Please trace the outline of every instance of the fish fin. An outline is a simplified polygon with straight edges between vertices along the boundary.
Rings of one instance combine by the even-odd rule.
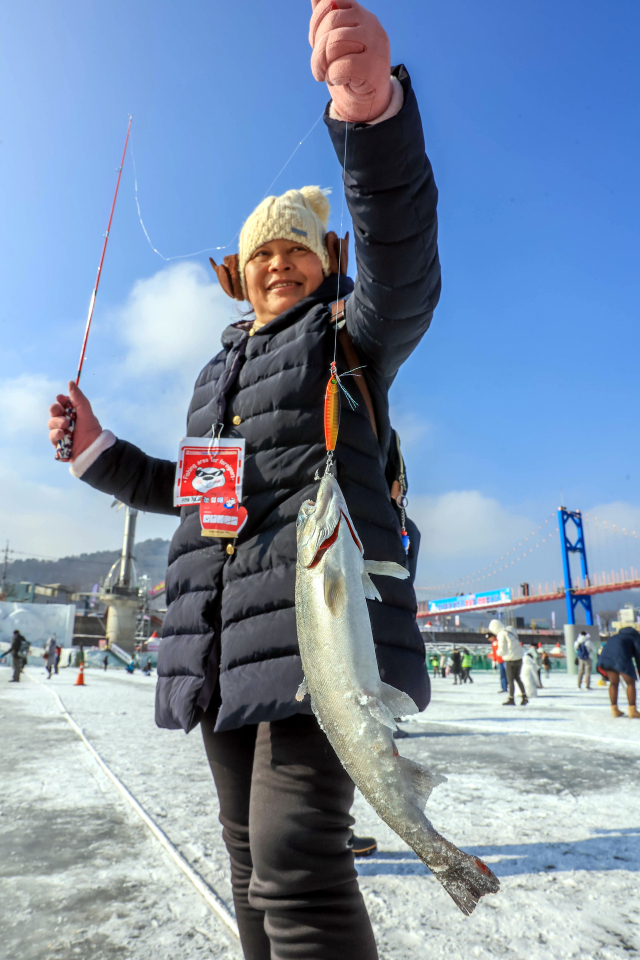
[[[391,712],[384,702],[373,695],[365,695],[364,702],[368,708],[373,718],[378,722],[395,732],[396,728],[396,723]]]
[[[347,582],[344,573],[338,564],[331,564],[329,555],[325,558],[324,575],[324,594],[325,602],[334,618],[338,618],[342,614],[347,598]]]
[[[415,799],[419,806],[424,806],[429,798],[431,793],[436,786],[447,781],[447,779],[444,775],[433,773],[425,767],[405,757],[399,756],[398,760],[403,771],[411,782],[415,795]]]
[[[370,578],[368,572],[363,567],[362,576],[362,580],[365,596],[368,599],[381,601],[381,596],[373,582]]]
[[[394,718],[399,718],[420,712],[412,698],[404,692],[381,681],[381,689],[380,698],[388,708]]]
[[[296,694],[295,698],[298,702],[302,701],[309,692],[307,682],[305,677],[299,686]]]
[[[396,562],[390,561],[379,561],[365,560],[364,563],[365,570],[367,574],[381,575],[394,577],[400,579],[407,579],[410,575],[410,571]]]

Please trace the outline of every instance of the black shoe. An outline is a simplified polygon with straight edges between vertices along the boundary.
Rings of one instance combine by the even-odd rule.
[[[515,701],[514,698],[509,697],[506,701],[503,702],[503,705],[515,705]]]
[[[525,696],[527,695],[523,695],[520,706],[521,705],[525,705],[529,702],[527,697]]]
[[[397,727],[395,732],[393,734],[393,739],[399,739],[406,738],[410,737],[410,734],[398,727]]]
[[[348,846],[353,852],[355,857],[367,857],[373,855],[377,850],[377,841],[372,837],[359,837],[352,833],[351,839],[348,844]]]

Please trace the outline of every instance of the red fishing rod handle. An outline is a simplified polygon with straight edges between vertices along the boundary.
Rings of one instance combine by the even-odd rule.
[[[73,438],[77,416],[76,409],[70,402],[65,407],[64,414],[69,421],[69,426],[65,431],[64,437],[56,443],[55,460],[62,462],[70,462],[73,452]]]

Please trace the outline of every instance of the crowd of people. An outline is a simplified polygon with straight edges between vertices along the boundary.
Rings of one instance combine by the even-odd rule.
[[[597,656],[597,671],[600,685],[608,684],[613,717],[620,717],[624,715],[617,705],[621,679],[626,692],[629,717],[640,719],[636,701],[636,663],[640,670],[640,633],[633,625],[624,628],[597,649],[586,630],[581,631],[573,644],[577,669],[577,689],[591,690],[593,663]],[[486,638],[492,648],[488,655],[499,678],[501,690],[508,695],[503,705],[514,706],[516,685],[521,695],[520,705],[526,705],[543,686],[542,675],[548,680],[551,672],[551,655],[565,657],[559,645],[549,654],[540,642],[529,644],[526,648],[520,641],[515,628],[496,619],[491,621]],[[453,678],[454,685],[472,684],[473,656],[468,648],[455,645],[449,653],[433,651],[428,657],[433,678]],[[12,660],[13,674],[10,682],[19,682],[32,646],[19,630],[14,630],[10,649],[0,655],[1,662],[10,655]],[[54,632],[45,643],[42,655],[48,679],[59,672],[62,648]],[[150,675],[152,671],[152,661],[148,658],[141,668],[143,674]],[[132,673],[141,665],[133,659],[127,667],[127,672]],[[104,671],[108,668],[110,654],[106,653],[102,660]]]
[[[9,655],[12,657],[13,675],[10,682],[20,682],[21,675],[26,667],[31,649],[31,644],[17,629],[13,631],[11,644],[8,651],[0,654],[1,661]],[[58,674],[62,648],[54,632],[44,645],[42,656],[44,660],[48,679],[54,674]]]
[[[471,676],[471,670],[473,662],[471,654],[467,648],[460,650],[455,646],[449,655],[443,654],[439,655],[435,653],[431,655],[430,662],[434,678],[439,676],[444,677],[453,676],[455,685],[469,682],[473,684],[473,679]]]
[[[637,665],[640,670],[640,626],[628,625],[597,648],[586,630],[582,630],[573,643],[578,689],[590,690],[594,659],[600,676],[599,685],[608,685],[612,712],[616,718],[624,715],[618,706],[618,696],[621,683],[626,691],[629,718],[640,719],[636,698]],[[489,657],[498,675],[502,692],[507,694],[504,706],[515,706],[516,686],[521,694],[520,705],[526,705],[543,686],[542,675],[548,680],[552,667],[552,658],[565,658],[566,654],[558,642],[549,653],[540,642],[523,645],[514,627],[494,618],[490,623],[485,639],[491,646]],[[473,681],[471,674],[473,659],[468,648],[454,645],[450,652],[432,652],[429,657],[433,678],[453,678],[454,685]]]
[[[550,661],[548,655],[533,645],[526,652],[514,628],[510,626],[505,626],[500,620],[491,620],[486,640],[491,643],[491,652],[489,656],[499,674],[502,692],[509,693],[504,705],[515,705],[514,693],[516,684],[522,696],[521,705],[525,705],[531,696],[536,696],[537,691],[542,685],[540,674],[541,668],[550,669]],[[473,664],[473,659],[468,647],[458,648],[455,644],[450,653],[431,653],[430,660],[433,677],[453,677],[454,685],[473,682],[471,671]]]

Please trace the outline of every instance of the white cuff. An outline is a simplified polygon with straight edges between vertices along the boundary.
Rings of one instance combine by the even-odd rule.
[[[375,125],[393,117],[400,112],[404,102],[404,94],[402,85],[397,78],[391,76],[391,81],[393,90],[391,100],[387,108],[379,117],[367,122],[367,126]],[[330,105],[329,114],[332,119],[341,120],[345,119],[337,114],[333,100]]]
[[[76,458],[69,466],[69,472],[76,478],[81,478],[86,471],[98,458],[103,452],[115,444],[117,437],[109,430],[103,430],[93,443]]]

